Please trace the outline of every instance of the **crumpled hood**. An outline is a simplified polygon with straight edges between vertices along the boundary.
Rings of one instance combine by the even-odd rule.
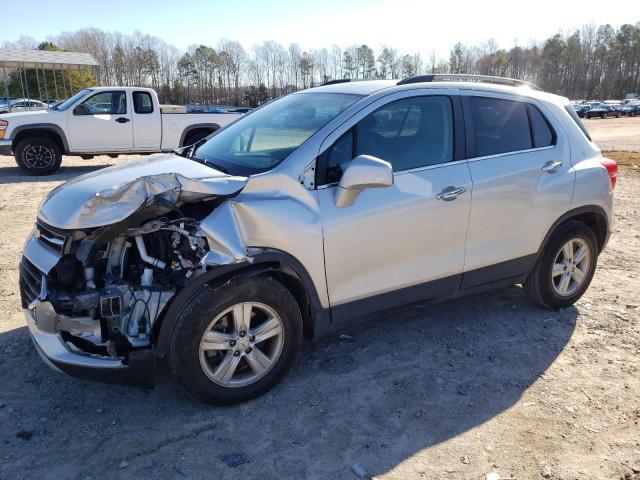
[[[239,191],[246,185],[248,178],[231,176],[200,163],[172,154],[131,161],[74,178],[51,191],[40,206],[38,218],[49,225],[63,229],[75,229],[92,228],[112,224],[125,219],[157,195],[173,203],[180,201],[193,201],[201,198],[232,195]]]

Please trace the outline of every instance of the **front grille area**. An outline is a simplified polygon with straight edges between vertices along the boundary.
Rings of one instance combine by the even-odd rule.
[[[36,222],[37,238],[44,244],[53,249],[60,254],[64,253],[66,243],[70,236],[64,232],[47,225],[40,221]]]
[[[20,274],[19,283],[22,307],[27,308],[30,303],[37,298],[40,294],[43,273],[24,256],[23,255],[20,265]]]

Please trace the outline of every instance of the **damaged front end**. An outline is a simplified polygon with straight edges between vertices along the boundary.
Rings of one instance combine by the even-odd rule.
[[[153,346],[157,325],[171,300],[186,283],[205,272],[212,258],[232,262],[228,248],[212,248],[212,243],[200,226],[201,221],[208,216],[223,202],[240,191],[246,183],[246,178],[218,175],[196,179],[176,173],[160,173],[137,178],[87,196],[87,188],[77,181],[75,189],[58,188],[42,204],[37,225],[26,243],[20,269],[20,290],[30,332],[38,350],[47,363],[70,374],[108,382],[130,384],[152,384],[155,361]],[[55,225],[51,217],[63,215],[59,209],[83,196],[80,202]],[[213,170],[205,166],[210,176]]]

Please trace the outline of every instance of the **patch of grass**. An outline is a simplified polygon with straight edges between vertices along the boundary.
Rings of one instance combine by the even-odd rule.
[[[620,165],[629,166],[633,166],[635,165],[640,166],[640,151],[630,151],[610,150],[601,152],[603,156],[611,159],[616,161]]]

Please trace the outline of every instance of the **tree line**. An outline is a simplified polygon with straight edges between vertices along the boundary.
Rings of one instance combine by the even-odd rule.
[[[448,58],[440,58],[433,49],[426,57],[420,52],[404,53],[388,45],[382,45],[376,50],[367,45],[355,45],[344,48],[336,45],[315,49],[303,49],[295,42],[286,47],[274,41],[266,41],[247,50],[237,41],[222,39],[215,45],[192,45],[184,52],[159,38],[137,32],[131,35],[91,28],[59,34],[39,44],[31,37],[21,37],[17,42],[4,42],[5,48],[27,48],[56,49],[91,53],[102,66],[95,71],[95,76],[67,73],[69,85],[93,84],[154,87],[163,103],[256,106],[278,96],[336,79],[398,79],[422,73],[461,73],[506,76],[533,82],[545,90],[575,99],[616,99],[640,91],[640,23],[628,24],[615,28],[610,25],[586,25],[574,31],[559,33],[541,42],[533,42],[526,46],[514,45],[505,49],[491,39],[476,45],[454,44]],[[34,93],[37,72],[28,71],[24,74],[14,71],[11,77],[12,95],[27,83]]]

